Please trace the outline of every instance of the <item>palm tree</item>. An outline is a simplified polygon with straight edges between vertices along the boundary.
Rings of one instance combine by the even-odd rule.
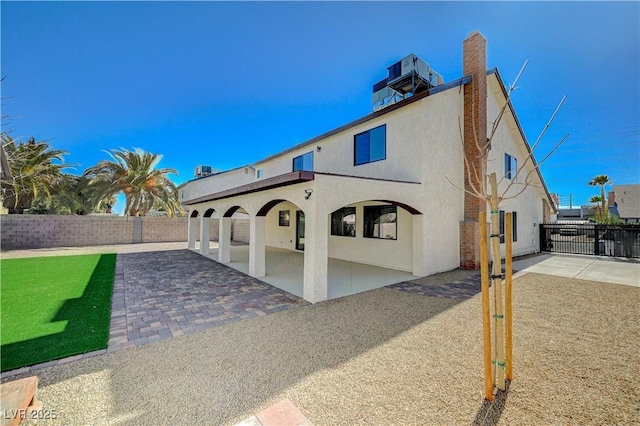
[[[601,203],[598,206],[598,210],[599,220],[602,221],[608,216],[608,208],[606,203],[605,192],[605,185],[609,185],[613,183],[613,182],[608,175],[603,174],[595,177],[588,183],[591,186],[600,186],[601,193],[598,201]]]
[[[83,176],[89,179],[88,189],[92,199],[97,200],[110,200],[118,194],[123,193],[126,199],[125,215],[138,216],[143,216],[153,208],[159,208],[165,210],[169,216],[173,216],[178,212],[183,213],[182,208],[178,200],[178,191],[175,185],[166,175],[171,174],[177,174],[177,170],[170,168],[156,168],[163,155],[150,153],[135,147],[133,151],[121,148],[120,150],[112,150],[108,152],[113,160],[104,160],[86,170]]]
[[[86,177],[73,175],[64,173],[60,182],[50,196],[40,202],[41,205],[46,207],[50,213],[57,214],[85,215],[91,213],[111,213],[111,208],[115,203],[115,196],[110,199],[102,199],[97,197],[93,197],[88,187],[89,181]]]
[[[34,200],[49,196],[60,182],[63,174],[61,170],[70,166],[63,164],[63,156],[67,151],[51,149],[48,143],[41,141],[36,141],[33,137],[24,142],[15,142],[11,136],[3,133],[1,137],[7,160],[12,175],[6,179],[2,180],[3,205],[12,213],[21,213],[32,206]]]
[[[596,195],[597,196],[592,196],[589,201],[591,203],[595,203],[596,207],[596,218],[599,223],[602,219],[602,214],[600,202],[602,201],[601,197]]]

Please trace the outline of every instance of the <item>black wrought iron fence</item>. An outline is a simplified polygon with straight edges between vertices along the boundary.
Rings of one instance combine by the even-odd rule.
[[[640,258],[640,225],[604,225],[579,223],[575,224],[562,223],[540,224],[540,236],[541,250],[553,252],[635,258]]]

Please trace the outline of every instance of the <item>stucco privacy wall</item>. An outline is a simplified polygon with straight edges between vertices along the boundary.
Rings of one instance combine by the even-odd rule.
[[[137,218],[114,216],[75,216],[53,215],[1,215],[0,220],[1,250],[36,248],[85,246],[119,244],[127,244],[137,242],[167,242],[186,241],[187,229],[187,217],[159,218],[147,217]],[[247,219],[232,219],[232,237],[234,241],[249,242],[249,225]],[[216,242],[218,235],[218,219],[212,219],[210,225],[210,239]],[[137,221],[141,225],[134,225]]]

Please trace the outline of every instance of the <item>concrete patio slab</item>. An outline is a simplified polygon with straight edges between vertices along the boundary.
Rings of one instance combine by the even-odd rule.
[[[341,260],[328,257],[328,298],[333,299],[383,287],[393,284],[417,278],[409,272]],[[266,276],[258,278],[262,281],[299,297],[303,297],[304,256],[302,252],[293,251],[272,247],[266,247]],[[249,253],[249,246],[231,246],[231,262],[225,265],[248,275]],[[218,246],[217,242],[211,242],[208,258],[217,261]],[[199,245],[193,250],[199,253]]]
[[[529,272],[594,281],[640,287],[640,262],[634,259],[628,259],[588,256],[580,256],[553,254],[544,254],[513,262],[513,268],[523,273]]]

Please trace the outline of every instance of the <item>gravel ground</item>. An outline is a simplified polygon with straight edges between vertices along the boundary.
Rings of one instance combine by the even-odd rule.
[[[495,404],[483,404],[483,384],[480,295],[464,300],[420,296],[385,288],[322,303],[301,307],[143,346],[40,370],[39,398],[47,409],[55,410],[59,419],[38,424],[91,425],[110,424],[234,424],[287,397],[316,425],[361,424],[640,424],[640,292],[638,288],[541,275],[528,274],[514,281],[514,382]]]

